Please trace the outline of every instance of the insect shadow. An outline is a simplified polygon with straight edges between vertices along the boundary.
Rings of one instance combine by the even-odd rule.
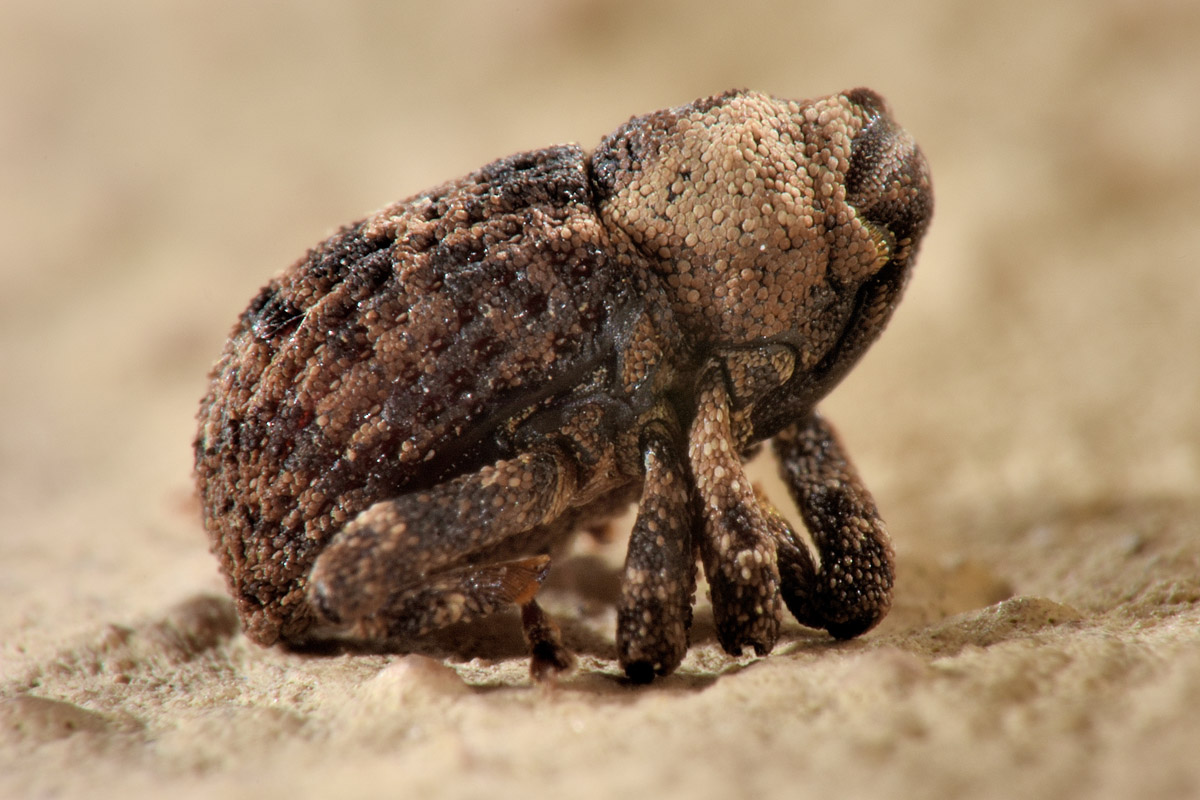
[[[584,668],[572,683],[573,690],[609,697],[613,687],[632,685],[618,667],[611,614],[621,592],[621,568],[598,554],[574,554],[556,563],[539,596],[560,627],[564,644],[578,657],[608,663],[612,669]],[[291,651],[317,657],[333,657],[343,655],[420,655],[449,663],[522,661],[528,657],[528,646],[523,637],[519,614],[514,608],[478,620],[455,624],[419,637],[375,641],[340,637],[315,638],[289,647]],[[698,670],[684,665],[680,670],[653,684],[651,690],[672,691],[697,691],[753,665],[758,658],[741,659],[721,659],[721,667],[714,669],[711,663]],[[719,648],[716,626],[710,604],[704,599],[707,588],[701,576],[689,639],[692,648]],[[777,652],[790,653],[836,647],[839,643],[824,634],[793,624],[784,624]],[[497,686],[476,686],[477,689],[501,688]]]
[[[397,637],[385,640],[364,640],[350,636],[318,634],[307,640],[288,645],[289,650],[307,655],[329,657],[350,654],[416,654],[449,661],[528,659],[528,646],[523,637],[519,613],[516,609],[506,609],[477,620],[453,624],[417,637]],[[616,661],[616,643],[594,621],[615,605],[620,595],[620,570],[599,556],[575,555],[560,562],[552,572],[540,596],[562,630],[563,641],[575,654]],[[707,625],[700,625],[698,632],[706,639],[715,639],[715,628],[709,613]]]

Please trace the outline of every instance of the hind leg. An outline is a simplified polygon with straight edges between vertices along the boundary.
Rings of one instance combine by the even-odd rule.
[[[314,564],[307,589],[309,601],[322,617],[368,638],[419,634],[457,622],[486,615],[510,604],[521,605],[527,638],[535,655],[534,676],[543,677],[569,665],[571,659],[557,638],[557,630],[533,600],[548,568],[550,559],[544,555],[510,561],[475,563],[473,557],[489,557],[497,551],[536,552],[534,533],[559,517],[570,504],[576,486],[574,465],[563,453],[548,448],[521,455],[426,490],[383,501],[369,507],[336,534]]]

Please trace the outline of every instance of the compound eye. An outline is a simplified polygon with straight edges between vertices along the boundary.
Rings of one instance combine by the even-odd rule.
[[[924,231],[932,211],[932,192],[927,163],[912,138],[885,116],[873,116],[851,143],[850,162],[846,177],[847,202],[858,211],[860,218],[872,226],[872,237],[876,242],[877,250],[893,252],[904,242],[916,241]]]
[[[873,115],[852,142],[849,168],[845,177],[848,201],[862,212],[866,212],[878,202],[888,180],[889,174],[895,167],[894,161],[899,143],[895,126],[885,117]]]

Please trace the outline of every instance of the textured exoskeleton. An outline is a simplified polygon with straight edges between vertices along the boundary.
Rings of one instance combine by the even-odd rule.
[[[624,569],[616,632],[620,663],[635,682],[672,672],[686,653],[698,561],[706,571],[720,644],[730,653],[773,648],[785,605],[800,622],[848,638],[876,625],[890,606],[894,562],[886,528],[833,432],[814,408],[879,335],[898,302],[933,207],[926,160],[877,95],[863,89],[801,103],[736,91],[631,119],[589,155],[573,144],[520,154],[394,205],[337,233],[267,285],[244,312],[214,369],[194,450],[205,521],[249,637],[260,643],[303,641],[323,622],[369,639],[414,635],[514,604],[520,605],[537,678],[563,670],[572,659],[534,598],[554,553],[578,527],[639,502]],[[756,443],[770,438],[817,556],[745,478],[743,460]]]

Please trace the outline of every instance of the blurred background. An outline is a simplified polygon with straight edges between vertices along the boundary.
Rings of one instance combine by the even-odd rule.
[[[1200,325],[1198,275],[1200,188],[1200,4],[1179,0],[978,3],[656,2],[571,0],[494,3],[309,2],[6,0],[0,10],[0,590],[0,671],[96,623],[148,613],[180,598],[221,587],[191,496],[191,440],[206,373],[236,317],[261,284],[342,223],[512,152],[573,140],[588,148],[630,116],[740,86],[797,99],[865,85],[885,94],[932,164],[938,207],[908,295],[885,338],[826,404],[891,523],[902,553],[928,549],[960,554],[1022,520],[1072,507],[1149,498],[1196,499],[1200,475]]]

